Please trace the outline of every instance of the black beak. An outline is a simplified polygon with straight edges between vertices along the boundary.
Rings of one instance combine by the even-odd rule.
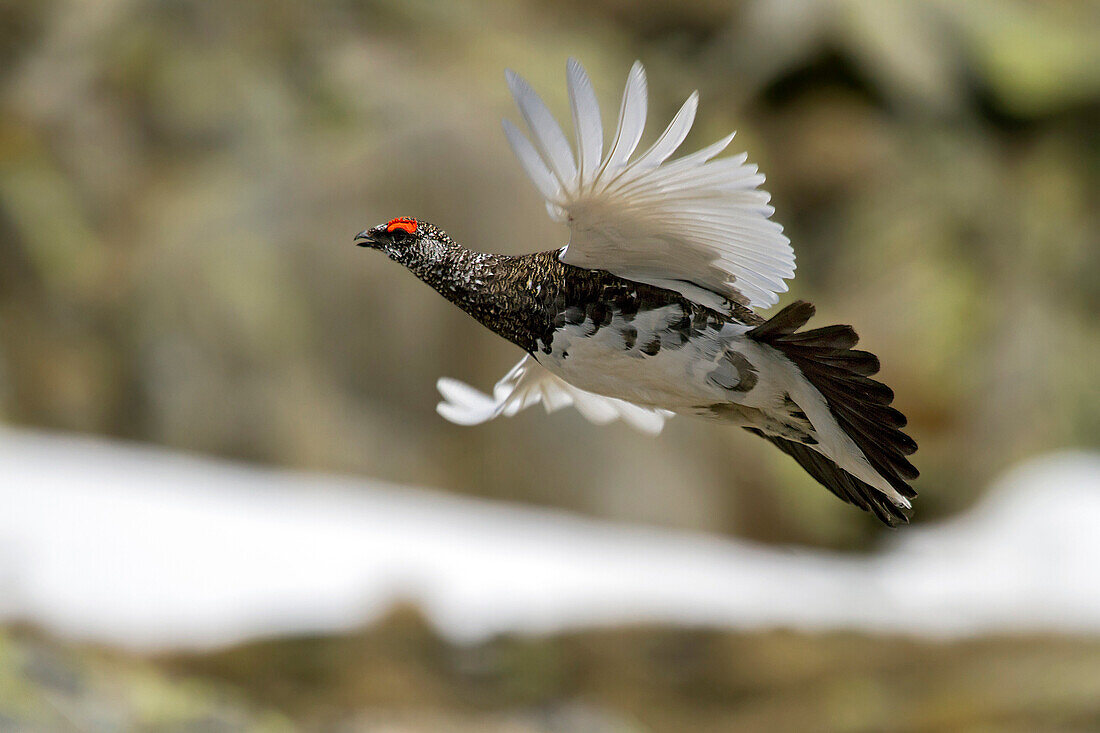
[[[364,230],[357,234],[354,240],[357,246],[363,247],[377,244],[377,242],[373,239],[371,230]]]

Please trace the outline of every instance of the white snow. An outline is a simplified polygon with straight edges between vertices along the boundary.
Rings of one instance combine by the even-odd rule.
[[[498,632],[547,632],[595,625],[645,621],[741,628],[781,626],[803,629],[847,628],[947,638],[1008,630],[1100,633],[1100,531],[1100,452],[1067,452],[1034,460],[1008,474],[972,513],[940,525],[901,529],[878,555],[858,556],[763,546],[714,536],[594,521],[559,512],[470,499],[365,480],[273,471],[98,440],[2,430],[0,445],[0,618],[28,620],[64,635],[136,647],[205,647],[260,636],[306,631],[336,631],[367,623],[398,601],[417,602],[445,636],[465,642]]]

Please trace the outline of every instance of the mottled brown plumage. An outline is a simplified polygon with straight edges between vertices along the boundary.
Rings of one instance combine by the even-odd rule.
[[[398,229],[398,240],[409,240],[409,246],[396,246],[391,232],[373,231],[369,246],[380,249],[446,298],[494,332],[532,354],[548,353],[554,332],[566,324],[587,324],[592,336],[616,314],[629,320],[637,313],[677,304],[683,311],[681,322],[670,326],[686,340],[703,329],[718,329],[732,320],[754,326],[764,321],[746,307],[735,305],[737,317],[728,317],[691,301],[677,292],[625,279],[605,271],[580,268],[560,262],[558,249],[515,256],[470,251],[454,242],[447,234],[428,223],[420,223],[421,237],[414,241]],[[640,345],[642,353],[655,356],[661,344],[650,342]]]

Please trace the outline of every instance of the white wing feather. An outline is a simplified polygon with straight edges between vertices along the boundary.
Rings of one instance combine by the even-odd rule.
[[[590,80],[581,65],[571,58],[566,71],[577,142],[576,158],[557,123],[534,91],[516,73],[508,71],[507,80],[531,135],[531,141],[506,120],[505,133],[523,167],[545,198],[552,219],[570,224],[571,238],[560,259],[578,267],[607,270],[620,276],[680,291],[686,297],[711,307],[723,307],[724,299],[760,308],[774,305],[794,272],[794,254],[781,226],[769,218],[773,213],[768,194],[758,188],[765,178],[741,155],[714,161],[732,139],[731,135],[702,150],[673,161],[667,161],[685,139],[694,120],[699,95],[693,93],[655,144],[631,163],[646,121],[647,91],[644,67],[636,62],[629,73],[616,132],[606,157],[602,158],[602,121]]]
[[[593,87],[585,71],[575,59],[570,59],[567,64],[568,86],[578,150],[579,183],[581,188],[589,186],[594,182],[601,166],[603,154],[603,132],[601,115]]]
[[[548,414],[572,405],[589,421],[600,425],[619,420],[642,432],[655,435],[662,430],[665,420],[672,416],[671,412],[640,407],[629,402],[584,391],[564,381],[541,366],[529,356],[525,357],[494,386],[492,397],[456,380],[444,377],[438,380],[437,387],[443,398],[437,406],[437,412],[451,422],[462,425],[475,425],[503,416],[511,416],[541,401]]]
[[[621,105],[617,131],[606,161],[601,170],[598,182],[606,181],[619,173],[624,167],[637,146],[643,133],[647,114],[647,84],[643,66],[636,60],[629,73]]]
[[[564,186],[574,182],[577,177],[576,165],[571,148],[559,125],[542,100],[521,77],[510,70],[506,72],[506,79],[513,96],[528,127],[532,132],[533,141],[536,149],[560,183]]]

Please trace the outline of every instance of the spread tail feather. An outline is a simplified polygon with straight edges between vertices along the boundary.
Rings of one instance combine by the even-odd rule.
[[[902,523],[908,524],[909,519],[905,509],[894,504],[885,494],[842,469],[829,459],[814,449],[801,443],[776,436],[768,435],[756,428],[746,427],[746,430],[767,440],[797,461],[802,468],[821,484],[842,500],[874,514],[880,521],[892,527]]]
[[[853,350],[859,338],[851,326],[837,325],[800,331],[816,311],[812,304],[799,301],[788,306],[764,323],[749,331],[747,335],[778,350],[794,364],[823,397],[837,423],[864,455],[870,465],[905,500],[917,495],[908,482],[920,474],[906,457],[916,451],[917,443],[900,429],[907,424],[904,415],[890,405],[894,397],[892,389],[870,377],[879,371],[879,359],[869,352]],[[784,439],[763,435],[793,457],[817,480],[843,499],[874,513],[888,523],[892,523],[882,512],[899,521],[906,521],[905,516],[893,505],[883,506],[878,503],[885,495],[811,449]]]

